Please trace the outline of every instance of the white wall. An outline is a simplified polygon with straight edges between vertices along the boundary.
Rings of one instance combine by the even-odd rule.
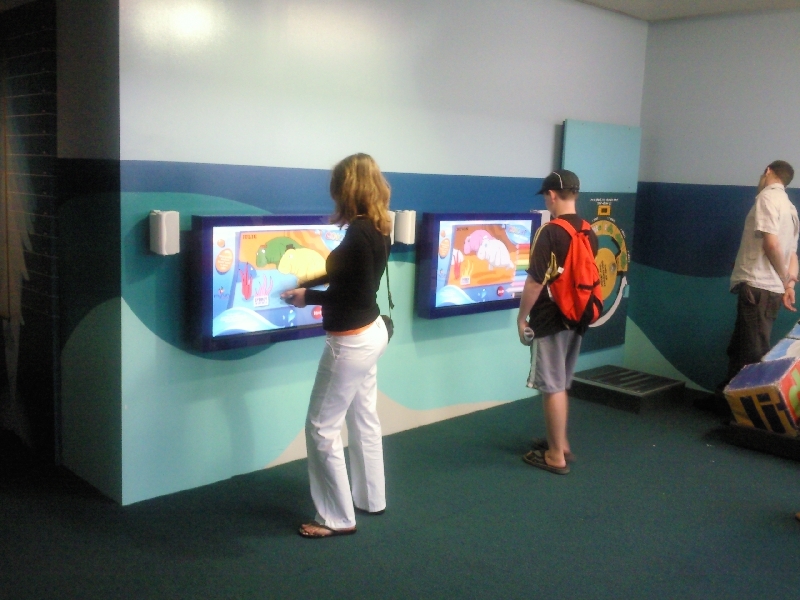
[[[120,1],[121,159],[203,162],[329,169],[341,157],[359,150],[375,155],[384,170],[425,173],[539,177],[553,166],[557,125],[567,118],[631,125],[639,125],[647,26],[643,22],[567,0],[464,0],[340,0],[333,2],[298,0],[126,0]]]
[[[783,159],[800,167],[800,26],[800,9],[750,15],[673,21],[651,25],[647,41],[646,70],[642,116],[643,140],[640,180],[679,183],[731,185],[755,185],[764,166],[775,159]]]

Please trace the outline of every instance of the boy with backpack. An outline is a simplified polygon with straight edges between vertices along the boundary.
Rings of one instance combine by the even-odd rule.
[[[547,438],[534,440],[533,449],[523,456],[523,460],[531,465],[556,474],[569,474],[568,462],[574,460],[567,437],[568,391],[570,386],[583,335],[590,324],[603,312],[598,270],[594,259],[598,249],[597,237],[588,224],[576,214],[576,205],[580,184],[578,177],[571,171],[559,169],[546,177],[538,194],[542,194],[553,219],[538,230],[532,244],[530,265],[523,291],[517,320],[520,342],[531,347],[532,358],[528,386],[538,389],[542,394]]]

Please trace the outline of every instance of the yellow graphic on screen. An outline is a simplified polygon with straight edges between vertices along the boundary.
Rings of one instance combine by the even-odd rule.
[[[291,273],[295,275],[299,282],[305,282],[325,274],[326,270],[325,259],[317,251],[306,248],[291,248],[286,251],[280,260],[278,267],[279,271],[284,274]]]
[[[239,258],[240,263],[249,264],[258,271],[277,270],[282,273],[296,275],[299,284],[326,274],[326,259],[330,251],[322,241],[319,230],[290,230],[292,231],[242,232],[240,239]],[[322,233],[322,235],[344,235],[336,233]]]

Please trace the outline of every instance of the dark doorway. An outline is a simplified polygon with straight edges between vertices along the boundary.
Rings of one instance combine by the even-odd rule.
[[[42,456],[58,462],[58,393],[59,389],[58,280],[56,198],[56,9],[54,0],[39,0],[0,13],[0,142],[0,313],[4,351],[0,360],[0,427],[4,436],[14,435]]]

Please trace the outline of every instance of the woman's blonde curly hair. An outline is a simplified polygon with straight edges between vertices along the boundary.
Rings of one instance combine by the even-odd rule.
[[[330,193],[335,202],[335,209],[330,222],[342,225],[351,223],[356,217],[362,217],[371,221],[378,231],[388,236],[390,232],[390,218],[388,213],[391,189],[373,158],[367,154],[359,153],[346,157],[333,168],[330,184]]]

